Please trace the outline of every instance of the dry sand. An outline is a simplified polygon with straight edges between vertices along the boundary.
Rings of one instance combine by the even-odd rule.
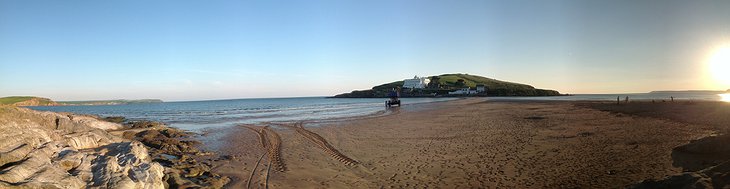
[[[262,188],[266,186],[273,188],[575,188],[612,188],[621,187],[647,179],[659,179],[682,172],[681,168],[672,165],[672,148],[716,133],[717,128],[696,122],[683,122],[671,119],[598,110],[605,105],[598,103],[552,102],[526,102],[486,101],[483,97],[445,102],[405,106],[385,116],[323,124],[304,123],[300,129],[295,124],[283,125],[270,124],[268,129],[261,126],[237,127],[215,132],[226,133],[222,139],[225,144],[219,151],[232,157],[217,162],[215,170],[233,179],[228,188],[246,188],[250,181],[251,188]],[[281,160],[270,163],[270,153],[277,153]],[[274,144],[280,144],[279,148],[272,149]]]

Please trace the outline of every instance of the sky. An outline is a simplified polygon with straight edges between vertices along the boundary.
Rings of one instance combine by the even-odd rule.
[[[709,89],[722,90],[730,89],[730,81],[721,80],[723,73],[730,75],[730,66],[709,67],[707,62],[718,50],[730,45],[730,1],[707,1],[631,0],[593,1],[577,0],[511,1],[375,0],[290,1],[276,0],[254,1],[200,1],[196,0],[154,1],[70,1],[1,0],[0,5],[0,96],[25,95],[48,97],[55,100],[84,100],[156,98],[170,101],[269,97],[328,96],[412,77],[454,73],[465,73],[526,84],[570,94],[644,92],[655,90]]]

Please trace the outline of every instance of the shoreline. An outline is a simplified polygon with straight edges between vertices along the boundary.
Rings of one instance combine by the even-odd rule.
[[[386,113],[381,100],[375,99],[328,99],[320,97],[313,98],[259,99],[252,101],[247,100],[194,102],[190,103],[162,103],[150,105],[95,106],[83,106],[33,107],[29,108],[41,111],[70,112],[85,114],[100,114],[100,116],[124,116],[132,120],[144,119],[164,122],[170,126],[192,131],[196,131],[208,127],[223,127],[234,126],[240,123],[247,124],[271,121],[297,121],[301,120],[312,121],[318,121],[328,119],[347,119],[357,116],[371,116]],[[431,99],[420,98],[404,100],[404,105],[416,103],[428,103],[434,101],[451,100],[455,98]]]
[[[217,128],[210,127],[195,131],[189,131],[201,134],[195,139],[202,142],[202,149],[210,151],[217,151],[228,141],[221,141],[225,134],[220,133],[225,133],[231,130],[236,130],[237,127],[252,125],[278,125],[293,124],[301,122],[306,123],[310,126],[324,126],[337,123],[343,123],[353,121],[372,119],[398,114],[401,112],[401,107],[397,107],[386,108],[380,111],[364,115],[335,118],[317,119],[310,119],[290,121],[276,121],[264,122],[253,124],[240,124],[222,127],[215,127]],[[451,100],[428,102],[424,102],[412,104],[404,104],[402,107],[406,107],[410,112],[410,108],[418,109],[422,109],[422,106],[433,105],[437,105],[440,103],[446,103],[456,101],[470,99],[468,98],[459,98]]]
[[[648,179],[661,179],[669,175],[680,174],[682,170],[672,165],[672,149],[698,139],[713,135],[714,131],[696,125],[648,117],[619,114],[578,106],[578,102],[554,101],[548,102],[522,101],[518,102],[490,101],[486,99],[467,98],[453,101],[431,103],[429,108],[417,110],[403,108],[398,114],[362,119],[331,122],[315,126],[305,123],[303,128],[318,135],[340,153],[360,163],[354,166],[340,164],[315,147],[312,142],[290,126],[278,126],[272,123],[270,130],[281,137],[281,157],[289,169],[283,172],[274,172],[268,178],[269,186],[280,188],[313,187],[484,187],[517,187],[530,188],[553,187],[624,187]],[[233,127],[223,139],[229,144],[222,153],[236,157],[225,162],[217,162],[216,169],[233,180],[229,187],[243,187],[250,176],[255,186],[265,187],[264,183],[259,182],[264,173],[252,174],[254,165],[263,152],[255,133],[249,129]],[[655,133],[658,129],[664,133]]]
[[[240,188],[249,185],[261,187],[289,188],[310,187],[377,187],[392,188],[415,187],[492,187],[525,188],[586,187],[609,188],[621,187],[650,188],[684,185],[715,185],[723,180],[713,179],[713,175],[730,175],[730,171],[718,167],[730,159],[730,147],[723,148],[730,140],[726,123],[730,122],[730,103],[707,101],[683,101],[660,103],[637,101],[617,105],[610,101],[505,100],[479,97],[411,104],[385,110],[386,112],[342,118],[288,122],[269,122],[212,129],[203,134],[176,140],[192,140],[190,144],[202,142],[203,151],[213,149],[214,154],[173,154],[175,158],[196,160],[178,173],[165,172],[177,178],[207,174],[219,175],[227,181],[226,188]],[[162,159],[171,159],[168,153],[183,152],[180,147],[166,152],[150,147],[161,135],[133,128],[122,130],[108,130],[111,134],[141,142],[147,146],[156,162],[165,163]],[[713,159],[699,158],[693,154],[716,154]],[[200,166],[209,167],[209,173],[191,169]],[[165,127],[151,126],[163,134]],[[173,179],[177,183],[193,184],[180,179]],[[215,148],[208,146],[214,143],[219,146]],[[702,149],[719,149],[710,152]],[[273,165],[267,163],[274,158]]]

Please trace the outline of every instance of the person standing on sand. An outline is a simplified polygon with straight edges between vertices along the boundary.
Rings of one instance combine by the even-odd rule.
[[[625,99],[625,103],[628,103],[629,101],[629,96],[626,96]]]

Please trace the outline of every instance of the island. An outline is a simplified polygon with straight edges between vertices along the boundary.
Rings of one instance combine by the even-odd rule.
[[[399,88],[401,97],[447,97],[470,96],[562,96],[558,91],[545,89],[539,89],[529,85],[499,80],[476,75],[464,74],[441,74],[443,75],[424,77],[415,77],[412,79],[407,79],[400,81],[396,81],[376,86],[371,89],[365,90],[358,90],[333,96],[335,98],[385,98],[392,89]]]

